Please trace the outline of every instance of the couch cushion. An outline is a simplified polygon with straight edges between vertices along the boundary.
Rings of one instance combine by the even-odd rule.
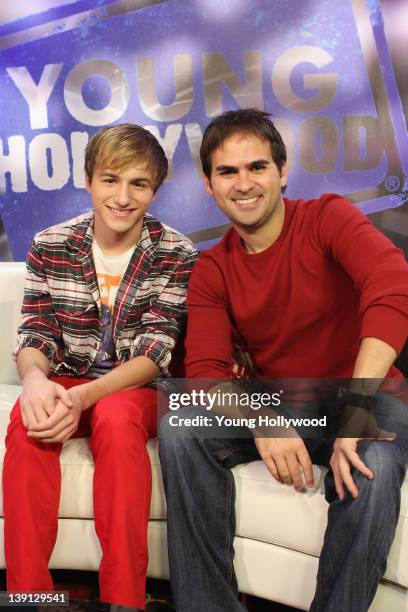
[[[233,468],[236,490],[237,535],[259,541],[276,544],[283,547],[316,556],[320,555],[327,518],[328,505],[324,497],[324,476],[327,470],[320,466],[313,465],[315,489],[297,493],[293,488],[279,483],[271,476],[263,462],[258,461],[248,464],[243,464]],[[396,535],[388,559],[386,578],[408,588],[408,477],[406,476],[402,489],[400,516]]]

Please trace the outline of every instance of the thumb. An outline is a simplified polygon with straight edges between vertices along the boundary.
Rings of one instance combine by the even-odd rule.
[[[387,441],[391,441],[395,440],[397,436],[395,432],[389,432],[385,430],[381,429],[379,429],[377,434],[376,437],[377,439]]]
[[[73,405],[73,403],[70,396],[68,391],[62,386],[60,385],[56,385],[56,395],[66,406],[71,408]]]
[[[397,438],[397,437],[396,433],[394,433],[384,432],[384,437],[380,438],[383,440],[391,442]]]

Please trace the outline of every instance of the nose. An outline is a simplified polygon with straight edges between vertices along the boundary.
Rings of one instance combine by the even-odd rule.
[[[247,170],[241,170],[236,176],[235,189],[243,193],[250,191],[254,184]]]
[[[130,186],[125,183],[118,182],[117,187],[115,194],[115,198],[116,204],[122,207],[125,207],[129,205],[130,201]]]

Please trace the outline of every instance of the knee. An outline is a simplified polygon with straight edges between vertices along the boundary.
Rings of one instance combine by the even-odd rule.
[[[174,412],[167,412],[162,418],[160,422],[158,436],[161,449],[162,448],[175,449],[175,450],[184,444],[185,440],[189,438],[190,431],[190,427],[182,427],[175,424],[178,422],[178,414]]]
[[[12,415],[8,428],[5,441],[6,449],[6,458],[9,459],[11,455],[21,462],[26,459],[31,461],[33,456],[40,453],[47,454],[47,451],[54,449],[54,445],[47,445],[27,435],[27,429],[23,424],[20,413],[19,411]]]
[[[178,455],[182,453],[191,445],[191,441],[195,438],[199,436],[199,429],[191,423],[194,418],[203,414],[202,410],[194,407],[190,407],[177,411],[172,411],[165,414],[161,420],[158,434],[159,440],[159,446],[161,454],[165,452],[174,455]]]
[[[391,442],[377,440],[369,441],[367,440],[359,443],[359,456],[368,468],[374,473],[374,480],[369,480],[364,477],[360,477],[361,482],[359,487],[369,488],[372,493],[376,492],[380,495],[385,498],[394,491],[398,492],[404,477],[405,469],[402,463],[399,450],[395,444]]]
[[[135,427],[140,429],[139,409],[131,402],[126,400],[126,398],[115,398],[115,394],[104,398],[97,402],[93,409],[92,422],[92,432],[105,433],[111,437],[117,435],[124,435],[128,432],[134,431]]]

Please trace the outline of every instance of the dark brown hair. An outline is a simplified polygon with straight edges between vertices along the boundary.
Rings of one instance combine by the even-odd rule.
[[[133,163],[145,162],[153,174],[154,186],[154,192],[156,192],[166,177],[168,170],[168,161],[162,147],[154,136],[147,130],[135,124],[123,124],[104,128],[98,132],[89,140],[85,152],[85,171],[91,183],[95,169],[102,166],[114,168],[123,168]]]
[[[269,113],[253,108],[243,109],[225,112],[214,119],[206,128],[200,150],[200,155],[203,172],[210,180],[212,155],[217,148],[221,147],[226,139],[237,133],[250,134],[270,143],[272,157],[280,173],[287,159],[286,148],[282,138],[279,132],[276,128]]]

